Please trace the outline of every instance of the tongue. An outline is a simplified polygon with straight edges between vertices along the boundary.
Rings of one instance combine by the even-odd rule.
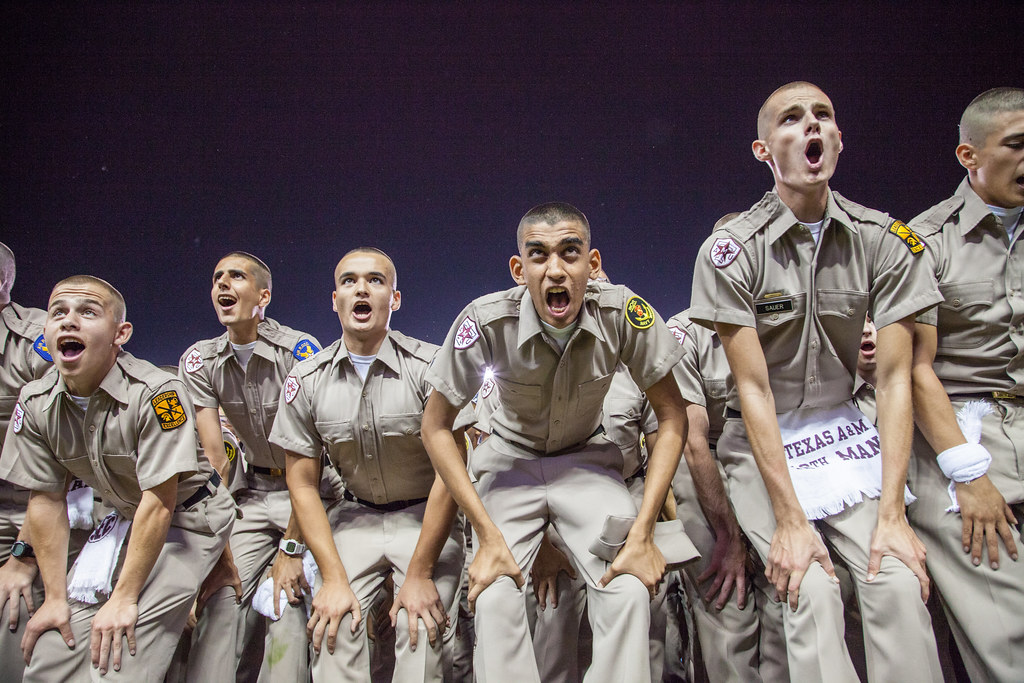
[[[569,306],[569,296],[567,292],[548,293],[548,303],[551,308],[560,310]]]

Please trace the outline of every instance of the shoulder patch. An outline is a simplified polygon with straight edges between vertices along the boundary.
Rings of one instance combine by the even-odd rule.
[[[899,239],[905,243],[912,254],[918,255],[925,249],[925,245],[915,233],[903,222],[896,220],[889,228],[890,233],[896,235]]]
[[[683,344],[686,338],[686,331],[678,325],[670,325],[669,329],[681,346]]]
[[[35,341],[33,345],[33,348],[38,355],[48,362],[53,362],[52,356],[49,352],[43,335],[41,333]]]
[[[473,345],[480,336],[479,330],[476,323],[471,317],[467,316],[460,325],[455,336],[454,345],[456,349],[463,350],[468,348]]]
[[[202,368],[204,363],[202,356],[198,349],[194,347],[187,356],[184,363],[184,367],[187,373],[191,374]]]
[[[226,439],[223,441],[224,445],[226,456],[229,462],[233,462],[237,456],[237,449],[234,443]]]
[[[296,359],[303,360],[311,357],[321,350],[309,339],[304,338],[297,343],[293,349],[293,354]]]
[[[184,424],[187,420],[185,411],[175,390],[169,390],[158,395],[151,400],[151,404],[157,417],[160,422],[161,429],[165,431],[174,429]]]
[[[11,424],[13,428],[13,432],[16,434],[22,430],[24,421],[24,409],[19,401],[16,405],[12,415]]]
[[[655,318],[654,312],[650,305],[641,297],[634,295],[626,302],[625,313],[627,321],[636,329],[645,330],[649,328],[653,325]]]
[[[731,237],[717,238],[712,245],[710,252],[710,257],[712,262],[716,268],[722,268],[731,264],[737,257],[740,251],[739,244]]]
[[[285,381],[284,395],[286,403],[289,404],[293,401],[297,394],[300,386],[298,381],[293,375],[289,375]]]
[[[495,386],[495,380],[491,377],[487,377],[484,382],[479,391],[479,398],[483,399],[488,397],[492,393]]]

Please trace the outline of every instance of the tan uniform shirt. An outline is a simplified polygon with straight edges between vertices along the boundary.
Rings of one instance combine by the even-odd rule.
[[[683,352],[657,313],[646,302],[621,285],[591,282],[587,288],[577,325],[563,353],[545,333],[525,285],[475,299],[459,316],[427,374],[427,380],[453,405],[466,406],[481,385],[485,367],[491,366],[501,401],[489,420],[492,433],[536,453],[552,453],[583,443],[601,424],[603,402],[621,360],[642,392],[669,373]]]
[[[97,491],[105,502],[127,519],[132,519],[144,491],[177,476],[177,504],[181,504],[209,480],[213,470],[198,450],[192,402],[180,381],[174,376],[123,351],[94,394],[85,412],[74,402],[58,372],[53,372],[23,388],[11,422],[0,462],[0,476],[34,491],[63,492],[69,473]],[[171,521],[174,526],[210,532],[205,520],[180,510]]]
[[[657,431],[658,425],[653,409],[643,392],[641,392],[625,367],[620,364],[613,378],[603,404],[604,415],[602,422],[607,438],[618,446],[623,456],[623,477],[627,479],[639,474],[646,465],[647,452],[641,445],[641,436]]]
[[[423,376],[438,347],[390,330],[363,382],[351,361],[343,339],[337,341],[313,358],[297,364],[285,383],[270,441],[278,447],[304,457],[319,457],[324,447],[348,489],[357,497],[379,504],[427,497],[434,480],[434,471],[420,437],[423,408],[431,389]],[[473,422],[472,411],[464,411],[456,427],[461,428]]]
[[[708,444],[714,449],[724,428],[728,378],[731,372],[720,339],[715,331],[695,323],[688,317],[688,311],[683,311],[668,320],[669,328],[685,348],[685,354],[682,360],[673,370],[682,395],[687,400],[705,407],[709,422]]]
[[[47,349],[43,337],[43,327],[46,316],[43,310],[23,307],[11,302],[0,313],[0,431],[0,447],[20,392],[25,384],[40,377],[52,367],[52,358]]]
[[[805,407],[833,406],[852,397],[861,333],[868,312],[880,329],[932,306],[942,300],[924,255],[924,245],[901,223],[880,212],[860,206],[833,192],[829,193],[823,228],[818,243],[774,192],[768,192],[760,202],[710,236],[703,246],[695,266],[690,319],[710,327],[716,322],[757,328],[778,413]],[[728,405],[738,410],[740,406],[734,383],[730,377]]]
[[[225,333],[218,338],[197,342],[179,360],[179,376],[186,385],[197,407],[208,408],[221,407],[232,426],[245,445],[245,460],[256,467],[285,469],[286,457],[282,449],[268,441],[278,408],[282,387],[289,372],[298,361],[310,357],[319,350],[319,342],[312,336],[281,325],[269,318],[258,324],[256,345],[245,369],[239,363]]]
[[[1006,229],[964,179],[953,196],[916,217],[911,224],[928,246],[929,261],[934,270],[943,299],[937,308],[937,349],[933,368],[949,394],[1001,391],[1024,396],[1024,247],[1020,235],[1024,228],[1018,226],[1014,242],[1009,245]],[[919,319],[935,325],[936,317],[933,313]]]

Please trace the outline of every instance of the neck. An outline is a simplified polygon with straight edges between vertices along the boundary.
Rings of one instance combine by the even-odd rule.
[[[825,183],[820,186],[809,188],[802,188],[798,190],[781,184],[776,184],[776,190],[784,204],[788,207],[799,221],[806,223],[816,223],[824,218],[828,200],[829,186]]]
[[[360,356],[375,356],[387,336],[388,330],[384,328],[383,332],[359,334],[354,332],[350,333],[343,330],[343,338],[346,349],[351,353]]]
[[[232,343],[239,345],[251,343],[257,340],[258,336],[257,331],[258,325],[260,321],[257,316],[247,321],[236,323],[227,328],[229,341]]]
[[[91,396],[99,387],[105,377],[110,371],[116,362],[116,355],[111,358],[110,363],[104,368],[96,372],[76,374],[75,376],[67,376],[62,373],[62,378],[69,392],[74,396],[83,397]]]

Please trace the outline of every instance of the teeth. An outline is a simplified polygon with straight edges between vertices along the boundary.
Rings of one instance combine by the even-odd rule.
[[[568,291],[563,287],[554,287],[549,290],[549,293],[555,294],[562,293]]]

